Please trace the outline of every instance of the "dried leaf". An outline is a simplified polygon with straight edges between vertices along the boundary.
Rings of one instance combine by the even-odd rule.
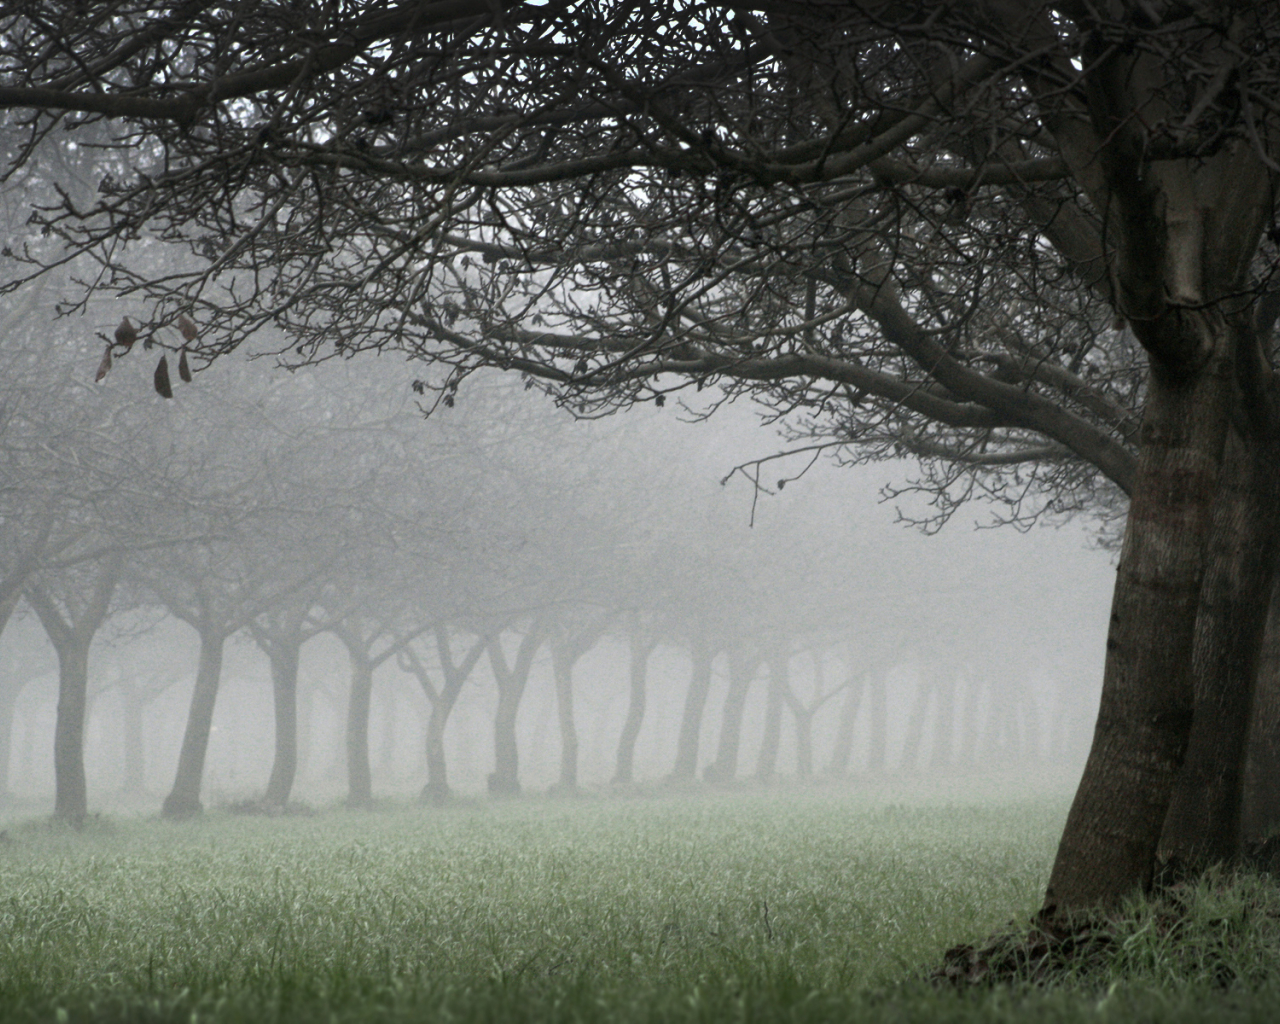
[[[194,341],[197,337],[198,331],[194,322],[183,313],[177,319],[177,324],[184,339],[188,342]]]
[[[124,352],[128,352],[137,339],[138,335],[136,329],[126,315],[117,327],[114,333],[115,343],[122,348]]]
[[[163,397],[167,399],[173,397],[166,356],[162,355],[156,368],[154,376],[154,388]]]
[[[111,345],[108,344],[98,367],[94,378],[95,382],[100,382],[110,370],[112,366]]]
[[[192,382],[192,374],[189,367],[186,349],[181,349],[178,366],[178,375],[183,382],[188,383]]]

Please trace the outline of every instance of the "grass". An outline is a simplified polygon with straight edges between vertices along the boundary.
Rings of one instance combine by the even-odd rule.
[[[850,795],[802,792],[637,800],[543,801],[262,819],[214,813],[180,826],[153,820],[94,820],[79,834],[40,822],[10,825],[0,846],[0,1019],[43,1021],[440,1021],[1272,1020],[1280,1008],[1280,894],[1267,878],[1214,876],[1177,893],[1177,906],[1137,901],[1115,931],[1115,952],[1101,965],[1048,987],[1019,983],[950,990],[923,980],[951,944],[978,941],[1035,911],[1065,810],[1060,800],[985,806],[876,806]]]

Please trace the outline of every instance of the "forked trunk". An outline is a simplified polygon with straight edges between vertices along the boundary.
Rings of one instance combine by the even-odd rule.
[[[220,678],[225,634],[209,630],[200,633],[199,666],[180,753],[174,786],[162,804],[162,816],[171,819],[185,819],[199,814],[202,809],[200,794],[204,766]]]
[[[1153,357],[1142,428],[1138,470],[1114,591],[1101,702],[1092,747],[1062,837],[1045,898],[1045,907],[1062,911],[1111,906],[1152,880],[1156,849],[1192,725],[1193,693],[1190,667],[1211,508],[1219,476],[1231,397],[1232,369],[1224,324],[1208,341],[1214,357],[1196,373],[1177,378]]]
[[[1227,444],[1200,597],[1193,656],[1195,707],[1185,760],[1173,792],[1159,850],[1160,860],[1179,870],[1199,870],[1211,863],[1232,860],[1240,854],[1240,821],[1243,766],[1264,627],[1274,578],[1277,543],[1277,479],[1273,458],[1266,445],[1249,446],[1234,432]]]

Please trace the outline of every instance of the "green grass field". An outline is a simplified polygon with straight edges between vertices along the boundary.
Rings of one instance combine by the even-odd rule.
[[[1187,897],[1186,923],[1170,928],[1154,907],[1137,903],[1105,968],[1046,987],[1019,984],[951,990],[923,980],[949,946],[981,939],[1035,911],[1065,810],[1061,798],[1017,804],[885,804],[823,790],[786,793],[480,804],[431,810],[403,807],[261,820],[213,812],[182,826],[145,819],[93,820],[79,833],[37,821],[11,822],[0,839],[0,1017],[6,1020],[305,1021],[430,1020],[772,1021],[1103,1020],[1275,1020],[1280,1009],[1280,901],[1269,880],[1254,876],[1204,883]]]

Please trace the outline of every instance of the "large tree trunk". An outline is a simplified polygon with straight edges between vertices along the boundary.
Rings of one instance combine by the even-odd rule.
[[[701,638],[691,641],[692,667],[689,686],[686,695],[677,743],[677,752],[670,780],[674,782],[689,782],[696,778],[702,721],[711,683],[712,665],[717,652]]]
[[[1100,709],[1089,758],[1066,824],[1046,894],[1045,906],[1063,911],[1110,906],[1152,880],[1157,846],[1190,731],[1194,704],[1190,667],[1206,546],[1227,427],[1233,368],[1224,324],[1207,340],[1214,358],[1198,373],[1175,375],[1153,356],[1138,470],[1114,592]],[[1185,330],[1188,315],[1174,310],[1165,317],[1180,317],[1176,326]],[[1209,317],[1196,321],[1207,329]]]
[[[739,648],[730,652],[729,660],[730,678],[722,714],[721,727],[716,759],[706,768],[705,777],[708,782],[723,784],[730,783],[736,778],[743,720],[749,689],[761,660],[756,654],[744,652]]]
[[[1243,440],[1234,433],[1229,441],[1213,517],[1213,526],[1197,617],[1193,658],[1195,709],[1184,763],[1173,792],[1159,850],[1161,860],[1180,870],[1199,870],[1210,863],[1234,859],[1240,852],[1240,817],[1244,760],[1264,629],[1275,576],[1279,497],[1273,452],[1262,444],[1247,449]]]
[[[1260,843],[1280,833],[1280,579],[1276,579],[1272,590],[1260,654],[1244,771],[1241,822],[1241,832],[1245,844]]]
[[[630,634],[629,699],[628,710],[619,741],[615,773],[613,780],[614,785],[630,785],[633,781],[635,748],[646,710],[647,668],[649,659],[656,645],[656,639],[640,635],[638,628],[634,622]]]
[[[199,666],[180,753],[174,786],[162,804],[162,816],[171,819],[185,819],[199,814],[202,809],[200,794],[204,766],[221,672],[225,634],[207,628],[200,633]]]
[[[275,727],[275,740],[273,766],[262,802],[264,807],[273,810],[283,810],[287,804],[296,778],[298,761],[297,683],[302,636],[285,641],[278,638],[270,644],[268,652],[272,677]]]

